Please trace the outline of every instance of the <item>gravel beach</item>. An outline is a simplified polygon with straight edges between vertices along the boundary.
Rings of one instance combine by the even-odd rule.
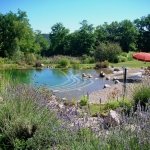
[[[124,89],[124,84],[121,82],[117,84],[115,84],[107,88],[93,92],[89,95],[89,102],[92,103],[100,103],[100,99],[101,99],[101,103],[106,103],[109,99],[114,98],[118,98],[123,97]],[[126,86],[126,96],[129,97],[131,96],[131,92],[134,86],[134,83],[127,83]],[[135,75],[137,73],[142,69],[139,68],[133,68],[129,69],[127,73],[127,77],[132,76],[130,75]],[[118,79],[123,79],[123,73],[119,72],[117,73],[106,75],[108,76],[112,79],[114,77],[116,77]],[[122,70],[121,67],[120,70]]]

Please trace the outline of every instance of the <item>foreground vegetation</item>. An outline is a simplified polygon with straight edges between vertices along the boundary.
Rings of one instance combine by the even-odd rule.
[[[51,94],[43,87],[37,88],[17,84],[12,81],[9,81],[9,77],[8,75],[7,80],[3,79],[0,86],[0,95],[1,99],[0,104],[0,149],[59,149],[65,150],[63,149],[79,150],[83,149],[88,150],[92,149],[97,150],[101,149],[104,150],[114,150],[137,149],[150,150],[150,136],[149,138],[150,130],[149,122],[150,118],[150,104],[148,100],[150,99],[149,91],[150,87],[149,82],[138,84],[135,88],[132,94],[133,96],[131,101],[127,99],[124,103],[120,100],[116,101],[116,100],[111,101],[102,106],[102,105],[96,106],[99,113],[105,110],[115,109],[119,107],[124,108],[121,113],[123,118],[122,125],[115,127],[109,127],[105,125],[97,114],[97,125],[95,126],[90,125],[88,129],[86,126],[87,121],[91,119],[92,106],[88,105],[88,101],[86,102],[87,98],[83,96],[81,104],[87,105],[86,109],[83,108],[82,113],[78,112],[70,105],[67,106],[68,112],[63,111],[59,108],[54,107],[54,103],[50,103],[51,101]],[[85,117],[82,125],[80,120],[76,121],[76,119],[81,117]],[[137,102],[140,100],[140,103]]]

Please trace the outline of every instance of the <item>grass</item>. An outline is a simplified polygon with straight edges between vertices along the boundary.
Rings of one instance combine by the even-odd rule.
[[[145,62],[147,63],[141,61],[135,60],[131,60],[133,61],[129,61],[117,63],[111,63],[110,66],[113,65],[115,67],[119,67],[123,66],[131,68],[139,68],[143,66],[144,67],[150,66],[150,63],[149,62]]]

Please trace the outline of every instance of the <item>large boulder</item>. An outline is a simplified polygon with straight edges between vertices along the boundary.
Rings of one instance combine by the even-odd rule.
[[[104,123],[107,127],[114,126],[112,127],[120,125],[122,122],[122,118],[120,114],[115,111],[111,110],[110,111],[108,114],[108,116],[104,119]]]

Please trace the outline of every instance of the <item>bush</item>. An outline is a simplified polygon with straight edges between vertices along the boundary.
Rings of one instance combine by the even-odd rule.
[[[135,109],[140,101],[140,106],[145,108],[146,104],[147,104],[149,99],[150,99],[150,85],[145,83],[141,83],[143,84],[140,84],[134,88],[133,95],[132,94],[134,102],[134,108],[135,106]]]
[[[132,61],[133,59],[133,57],[132,57],[134,53],[135,52],[129,52],[127,57],[128,59],[128,61]]]
[[[109,62],[113,62],[115,57],[121,54],[121,50],[122,51],[120,46],[117,44],[113,43],[110,43],[106,44],[102,43],[95,49],[94,58],[95,56],[95,60],[103,62],[102,61],[108,60]]]
[[[121,56],[119,56],[119,62],[126,62],[128,60],[127,57]]]
[[[115,63],[119,63],[119,58],[120,57],[116,56],[113,61]]]
[[[41,61],[37,61],[35,64],[35,67],[41,67],[42,62]]]
[[[131,109],[132,105],[132,104],[131,100],[125,99],[124,98],[124,102],[122,99],[117,100],[119,101],[115,100],[112,100],[106,103],[105,106],[106,111],[107,109],[111,110],[115,110],[116,108],[121,107],[125,109],[125,108],[129,110]]]
[[[34,54],[27,54],[26,57],[26,63],[30,65],[34,65],[36,61],[36,58]]]
[[[105,62],[97,62],[95,66],[95,67],[102,68],[107,68],[109,66],[109,62],[107,61],[103,61]]]
[[[127,57],[127,53],[126,52],[122,52],[121,55],[121,56],[126,57]]]
[[[59,63],[61,67],[66,67],[70,65],[70,61],[66,58],[62,58]]]
[[[88,97],[85,95],[84,94],[81,98],[80,102],[78,103],[82,106],[84,106],[88,104]]]

